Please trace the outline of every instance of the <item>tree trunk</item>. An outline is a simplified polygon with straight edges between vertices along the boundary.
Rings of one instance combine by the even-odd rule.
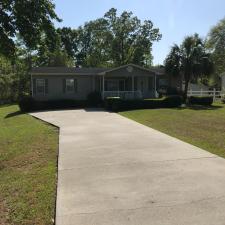
[[[184,102],[187,103],[187,98],[188,90],[189,80],[191,79],[185,79],[185,83],[184,96]]]

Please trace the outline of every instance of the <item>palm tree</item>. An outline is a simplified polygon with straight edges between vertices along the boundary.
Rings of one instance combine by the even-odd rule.
[[[196,33],[195,35],[186,37],[180,46],[174,45],[165,60],[165,67],[166,71],[169,75],[176,76],[183,76],[185,84],[184,93],[184,100],[186,101],[187,97],[188,87],[190,81],[195,78],[195,79],[201,76],[207,76],[211,74],[213,70],[213,64],[210,58],[210,54],[206,52],[204,44],[201,38]]]

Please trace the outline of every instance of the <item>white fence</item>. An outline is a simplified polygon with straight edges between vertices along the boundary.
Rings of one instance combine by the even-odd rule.
[[[222,98],[224,95],[225,97],[225,92],[219,91],[215,89],[211,90],[207,90],[207,91],[201,89],[200,91],[196,91],[190,90],[188,92],[188,96],[212,96],[214,100],[215,101]]]

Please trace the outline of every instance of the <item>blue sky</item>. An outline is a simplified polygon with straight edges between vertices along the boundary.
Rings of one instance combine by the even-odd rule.
[[[112,7],[117,8],[119,13],[125,10],[133,12],[140,20],[151,19],[156,28],[158,27],[163,36],[161,41],[154,43],[153,48],[154,64],[162,64],[171,47],[175,43],[180,44],[182,40],[185,36],[196,32],[200,34],[200,36],[205,37],[213,25],[214,25],[220,20],[225,17],[225,0],[53,0],[56,6],[56,11],[59,17],[64,21],[55,25],[58,27],[68,26],[76,29],[79,25],[83,25],[87,21],[101,17]]]

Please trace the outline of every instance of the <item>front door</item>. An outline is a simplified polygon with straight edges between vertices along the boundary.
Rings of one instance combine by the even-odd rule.
[[[140,90],[142,92],[142,96],[145,98],[152,98],[154,95],[154,79],[153,77],[149,77],[145,76],[147,77],[139,77],[137,82],[138,86],[137,84],[138,90]]]

